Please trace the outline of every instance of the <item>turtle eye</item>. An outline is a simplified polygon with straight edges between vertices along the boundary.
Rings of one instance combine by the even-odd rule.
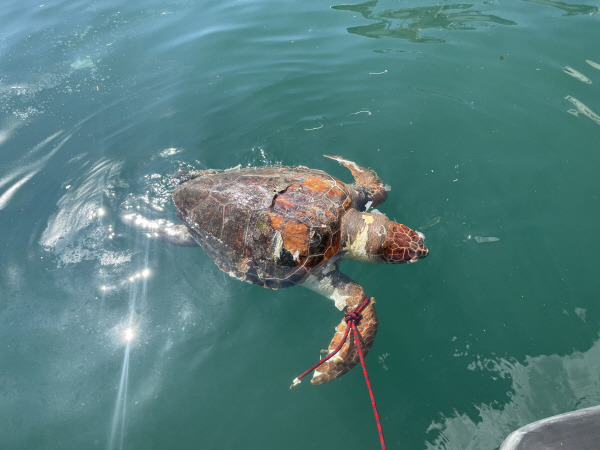
[[[329,235],[327,227],[322,227],[311,230],[309,241],[309,246],[313,252],[319,253],[323,253],[328,244],[329,240]]]
[[[322,241],[322,237],[321,233],[320,233],[315,230],[314,229],[311,233],[310,238],[310,245],[311,247],[315,247],[320,245]]]

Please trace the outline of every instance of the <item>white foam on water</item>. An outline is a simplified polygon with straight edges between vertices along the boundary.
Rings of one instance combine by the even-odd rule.
[[[101,265],[106,266],[115,266],[130,262],[132,257],[133,253],[129,252],[121,252],[105,251],[100,257],[99,261]]]
[[[117,176],[121,167],[122,163],[101,160],[86,172],[79,183],[74,182],[70,189],[66,190],[57,203],[58,210],[49,220],[40,240],[40,244],[48,251],[54,253],[61,265],[78,263],[84,260],[98,260],[103,265],[115,265],[130,261],[132,255],[131,251],[116,252],[103,250],[103,240],[110,235],[110,229],[101,222],[106,213],[102,206],[103,194],[109,185]]]
[[[84,58],[80,58],[70,64],[70,67],[74,69],[74,70],[78,70],[95,67],[93,61],[88,57]]]

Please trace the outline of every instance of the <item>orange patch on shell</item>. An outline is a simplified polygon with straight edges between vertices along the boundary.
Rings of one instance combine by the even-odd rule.
[[[308,251],[309,237],[309,228],[307,225],[294,221],[287,221],[284,226],[282,231],[283,243],[283,247],[293,255],[295,254],[302,255],[307,255]]]
[[[323,178],[309,175],[304,180],[302,184],[303,190],[309,193],[325,193],[329,191],[332,186],[332,182]]]
[[[346,195],[339,187],[335,186],[334,185],[327,193],[327,197],[330,199],[334,200],[341,199]]]
[[[283,215],[269,211],[268,215],[270,219],[272,228],[277,231],[281,231],[282,227],[283,227],[284,219]]]
[[[276,210],[286,213],[286,212],[295,211],[297,207],[296,203],[292,197],[287,195],[282,195],[277,197],[274,206]]]

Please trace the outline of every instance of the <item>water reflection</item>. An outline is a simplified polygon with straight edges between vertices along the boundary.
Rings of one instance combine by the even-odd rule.
[[[468,370],[490,373],[492,377],[511,380],[512,386],[508,394],[509,400],[502,405],[497,402],[475,405],[480,415],[475,421],[465,413],[456,411],[450,416],[443,416],[440,420],[432,422],[427,431],[435,435],[432,440],[426,443],[426,448],[431,449],[457,448],[470,449],[497,448],[505,437],[512,431],[528,423],[549,416],[599,404],[600,394],[596,388],[600,382],[600,340],[596,340],[589,350],[562,356],[557,354],[527,357],[524,362],[511,361],[503,358],[483,358],[478,356],[466,366]],[[585,316],[579,307],[573,312],[584,320]]]
[[[36,145],[23,156],[6,175],[0,178],[0,189],[12,182],[12,185],[0,195],[0,210],[4,209],[17,191],[45,167],[51,157],[58,152],[71,137],[73,133],[67,134],[51,151],[40,157],[39,151],[48,145],[57,137],[62,134],[62,130],[59,130]],[[14,180],[20,177],[17,181]]]
[[[371,38],[383,38],[388,37],[406,39],[412,42],[428,43],[445,42],[440,38],[422,36],[422,31],[427,29],[446,30],[460,29],[465,30],[474,29],[477,23],[493,23],[503,25],[516,25],[514,21],[508,20],[473,9],[471,4],[438,5],[426,6],[404,9],[391,9],[375,12],[378,0],[373,0],[355,5],[342,5],[332,6],[333,9],[360,13],[364,18],[377,21],[373,24],[347,28],[348,33],[356,34]]]
[[[594,61],[587,59],[586,62],[587,64],[596,69],[600,70],[600,64]]]
[[[575,69],[569,66],[564,66],[563,71],[567,74],[580,81],[587,84],[592,84],[592,80],[582,73]]]
[[[573,115],[578,116],[580,113],[589,118],[599,125],[600,125],[600,115],[599,115],[581,101],[569,95],[564,98],[570,102],[577,108],[568,110],[569,113]]]
[[[598,12],[598,8],[594,6],[569,4],[567,3],[551,0],[523,0],[525,1],[551,6],[562,10],[566,12],[566,15],[589,14],[595,14]]]
[[[125,324],[118,325],[120,337],[121,341],[125,343],[125,349],[115,405],[108,442],[108,449],[112,450],[116,448],[122,449],[124,442],[126,431],[127,404],[128,405],[127,397],[129,381],[129,371],[132,342],[136,336],[138,330],[135,322],[136,316],[136,305],[139,296],[144,304],[145,303],[147,294],[147,279],[150,274],[148,266],[148,246],[145,253],[145,267],[128,279],[132,283],[137,280],[141,280],[141,293],[138,293],[138,283],[132,284],[129,297],[129,313]]]
[[[600,126],[600,115],[595,112],[580,100],[570,95],[566,95],[564,98],[570,102],[575,106],[575,109],[569,109],[567,112],[577,117],[581,114],[587,117]],[[589,77],[567,65],[563,70],[565,73],[582,82],[591,85],[592,81]],[[600,64],[586,58],[586,63],[593,68],[600,70]]]

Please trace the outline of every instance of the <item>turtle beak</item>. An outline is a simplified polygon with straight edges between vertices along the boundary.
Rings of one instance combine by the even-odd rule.
[[[416,256],[407,262],[408,264],[412,264],[416,262],[420,259],[422,259],[428,256],[428,249],[425,245],[424,243],[425,239],[425,235],[421,232],[417,231],[414,232],[419,236],[420,242],[417,247]]]

